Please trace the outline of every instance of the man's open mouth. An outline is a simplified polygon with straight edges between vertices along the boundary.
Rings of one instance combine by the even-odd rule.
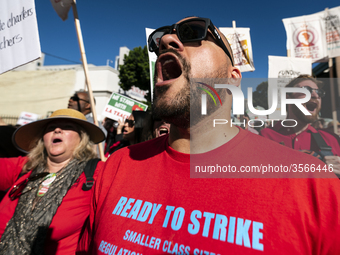
[[[169,133],[169,129],[168,128],[163,126],[164,127],[160,127],[159,130],[159,136],[165,135]]]
[[[311,112],[315,111],[316,110],[318,106],[317,103],[313,102],[307,102],[305,105],[306,109]]]
[[[172,55],[168,54],[160,56],[160,57],[158,61],[157,66],[158,79],[165,81],[178,78],[182,73],[182,71],[180,63],[179,63],[177,58]]]

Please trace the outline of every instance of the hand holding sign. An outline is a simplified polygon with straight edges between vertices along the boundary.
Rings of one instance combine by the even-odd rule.
[[[118,135],[122,133],[125,122],[125,120],[118,119],[120,120],[118,120],[117,135]]]
[[[103,115],[114,120],[124,120],[128,118],[134,110],[146,111],[148,106],[133,99],[116,93],[112,93],[111,97],[102,114]]]

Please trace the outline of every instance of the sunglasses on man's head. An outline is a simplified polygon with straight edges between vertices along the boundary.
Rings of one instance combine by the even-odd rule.
[[[44,173],[39,173],[33,176],[31,176],[22,181],[13,187],[9,194],[9,197],[12,201],[19,197],[23,194],[22,192],[26,186],[29,181],[33,181],[44,177],[48,175],[50,173],[46,172],[42,172]],[[32,189],[28,190],[25,193],[30,191]]]
[[[159,56],[159,47],[161,39],[164,35],[169,34],[176,33],[177,37],[182,43],[199,41],[203,40],[207,37],[208,29],[210,30],[219,46],[223,49],[231,61],[232,65],[234,65],[231,54],[224,43],[220,35],[215,28],[210,19],[206,18],[192,18],[170,26],[165,26],[157,29],[149,36],[148,41],[149,52],[154,52]]]
[[[70,98],[71,100],[76,101],[84,101],[88,103],[91,103],[89,101],[82,99],[79,98],[77,94],[75,94],[71,97]]]
[[[129,127],[133,127],[135,125],[135,121],[133,120],[127,119],[126,118],[125,123],[128,123]]]

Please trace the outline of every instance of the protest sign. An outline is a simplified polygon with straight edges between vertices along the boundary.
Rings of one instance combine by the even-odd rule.
[[[134,110],[146,111],[148,106],[137,101],[122,95],[115,93],[113,93],[104,109],[102,115],[114,120],[123,120],[128,118]]]
[[[327,9],[323,12],[326,14],[322,17],[322,24],[324,28],[326,39],[328,56],[329,58],[333,58],[339,56],[340,56],[340,7],[336,7],[331,9]]]
[[[39,37],[34,0],[16,0],[14,1],[2,1],[0,11],[0,74],[37,59],[41,56],[41,53]]]
[[[139,101],[145,102],[148,100],[145,97],[149,91],[142,90],[139,88],[135,86],[131,86],[131,89],[127,91],[126,92],[127,95]]]
[[[38,120],[39,116],[38,114],[27,112],[21,112],[21,113],[16,124],[17,125],[24,125],[32,122]]]
[[[278,101],[277,107],[274,113],[269,116],[271,118],[282,119],[281,112],[281,95],[280,90],[288,84],[292,79],[297,77],[302,74],[311,75],[312,69],[312,60],[309,58],[306,59],[302,58],[280,57],[276,56],[268,56],[269,65],[268,78],[269,76],[268,83],[268,95],[273,95],[272,94],[274,90],[277,91]],[[268,105],[270,109],[272,102],[272,97],[270,96],[268,98]]]
[[[150,71],[150,85],[151,101],[153,101],[153,96],[154,80],[155,68],[155,64],[157,59],[157,55],[153,52],[150,52],[148,48],[149,65]],[[149,36],[154,30],[155,29],[146,28],[146,39],[147,41]],[[148,46],[148,41],[147,44]]]
[[[312,59],[312,63],[317,62],[322,62],[327,60],[327,48],[326,37],[323,25],[322,24],[321,19],[324,15],[324,12],[319,12],[319,13],[292,18],[283,19],[284,26],[286,30],[287,40],[286,46],[290,53],[290,57],[301,58],[308,58]]]
[[[254,71],[255,69],[253,62],[253,56],[249,28],[234,28],[220,27],[219,30],[225,35],[229,42],[232,49],[235,63],[234,62],[235,66],[239,68],[241,72]]]
[[[313,63],[316,62],[322,62],[327,61],[327,58],[332,58],[340,56],[340,7],[336,7],[334,8],[325,10],[314,14],[291,18],[283,19],[283,22],[286,30],[287,38],[287,50],[289,50],[291,57],[306,58],[311,58]]]

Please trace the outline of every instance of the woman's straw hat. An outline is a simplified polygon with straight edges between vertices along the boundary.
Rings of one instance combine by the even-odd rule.
[[[20,127],[15,131],[13,135],[12,140],[15,146],[22,150],[27,152],[35,146],[35,142],[43,136],[43,133],[48,123],[55,120],[69,120],[83,128],[90,138],[90,140],[96,144],[103,141],[105,139],[105,135],[101,129],[97,126],[87,121],[86,117],[80,112],[76,110],[70,109],[62,109],[54,112],[47,118],[29,123]]]

